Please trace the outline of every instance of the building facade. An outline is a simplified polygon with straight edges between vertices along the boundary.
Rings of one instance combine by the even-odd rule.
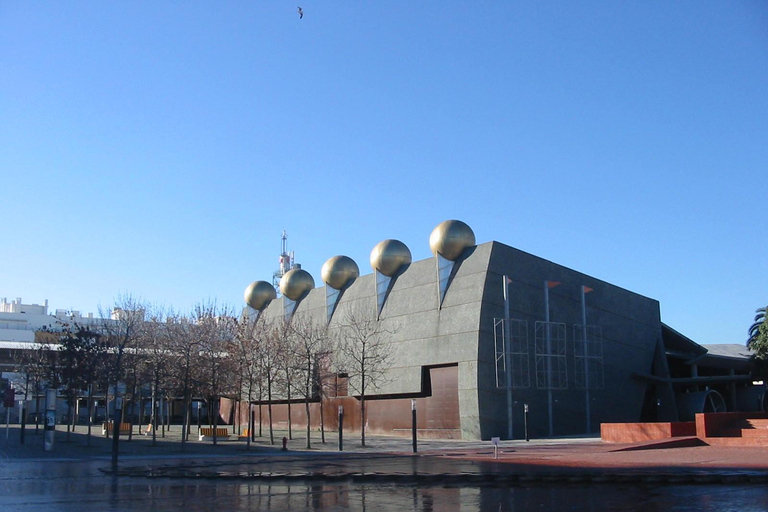
[[[296,301],[283,295],[264,306],[260,314],[269,320],[302,315],[327,324],[332,331],[343,326],[346,311],[362,312],[379,321],[394,354],[384,380],[368,397],[368,429],[374,433],[410,433],[411,400],[417,400],[420,436],[472,439],[509,438],[535,437],[598,433],[601,423],[659,420],[676,421],[691,408],[712,407],[712,393],[720,395],[727,410],[735,410],[746,392],[762,394],[764,388],[752,389],[747,353],[728,361],[718,360],[720,368],[709,368],[705,349],[661,323],[659,302],[496,241],[475,245],[473,239],[449,260],[436,251],[433,258],[415,262],[408,260],[394,273],[372,255],[373,273],[354,278],[334,294],[329,285],[307,289]],[[336,407],[346,402],[346,412],[356,407],[353,397],[331,396],[326,405],[326,424],[333,425]]]

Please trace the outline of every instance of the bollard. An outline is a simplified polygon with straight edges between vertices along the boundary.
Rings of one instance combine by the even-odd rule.
[[[528,418],[529,408],[528,404],[524,404],[524,415],[525,435],[525,439],[527,443],[530,439],[529,440],[528,424]]]
[[[48,389],[46,393],[46,407],[44,432],[44,449],[46,452],[53,451],[54,447],[55,430],[56,420],[55,416],[56,412],[56,405],[57,389]]]
[[[412,449],[413,453],[417,453],[417,419],[416,400],[412,398],[411,402],[412,408]]]
[[[26,417],[26,395],[25,398],[21,403],[21,411],[20,440],[20,444],[23,445],[25,444]]]
[[[338,425],[339,439],[338,443],[339,447],[339,451],[343,451],[343,417],[344,415],[343,410],[343,406],[340,405],[338,409]]]
[[[288,440],[287,437],[283,437],[282,440],[282,451],[287,451],[287,444]]]

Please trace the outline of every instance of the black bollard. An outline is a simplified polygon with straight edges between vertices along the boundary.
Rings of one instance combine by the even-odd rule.
[[[25,440],[26,418],[26,400],[22,402],[21,413],[20,439],[20,444],[24,446]]]
[[[528,418],[529,408],[528,404],[524,404],[524,417],[525,435],[525,439],[528,443],[529,439],[528,424]]]
[[[339,451],[343,451],[343,417],[344,415],[343,410],[343,406],[339,406],[338,413],[339,436]]]
[[[417,419],[416,400],[412,399],[412,448],[413,453],[417,453]]]

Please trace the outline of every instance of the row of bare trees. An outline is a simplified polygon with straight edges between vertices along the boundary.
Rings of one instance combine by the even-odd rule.
[[[310,448],[311,404],[319,401],[321,438],[324,443],[323,398],[330,392],[332,379],[339,374],[347,375],[350,390],[359,397],[361,412],[361,443],[365,445],[365,396],[383,380],[392,356],[388,335],[379,322],[351,308],[344,312],[341,321],[331,329],[307,316],[297,316],[291,319],[249,316],[210,301],[198,304],[189,315],[185,315],[126,296],[119,298],[102,320],[89,323],[64,322],[52,327],[35,350],[24,351],[18,368],[38,390],[41,384],[59,389],[64,395],[70,408],[69,418],[74,419],[71,408],[82,398],[87,398],[89,443],[94,416],[94,397],[101,396],[114,404],[113,425],[120,425],[124,415],[136,417],[136,406],[140,425],[144,415],[143,400],[150,398],[151,409],[149,422],[154,443],[160,415],[157,405],[160,398],[181,403],[182,450],[188,440],[194,400],[203,399],[207,403],[208,423],[215,428],[219,421],[219,405],[224,396],[239,404],[266,403],[270,443],[275,443],[272,412],[274,402],[304,403],[306,422],[306,447]],[[120,437],[118,428],[114,428],[112,438],[112,462],[116,465]],[[254,433],[254,412],[248,407],[248,445]],[[262,435],[262,408],[258,407],[258,432]],[[288,432],[292,437],[292,417],[288,406]]]

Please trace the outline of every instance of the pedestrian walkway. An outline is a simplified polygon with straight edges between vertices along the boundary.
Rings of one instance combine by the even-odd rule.
[[[286,451],[281,450],[281,440],[288,432],[276,430],[274,446],[263,436],[248,448],[245,440],[234,435],[217,441],[217,446],[209,439],[201,441],[193,434],[182,451],[180,427],[174,427],[163,436],[159,433],[153,446],[151,437],[133,435],[132,440],[121,438],[118,474],[128,477],[161,478],[212,478],[278,480],[376,482],[454,485],[526,485],[538,482],[591,482],[720,483],[749,482],[768,483],[768,449],[701,445],[640,449],[648,446],[604,443],[596,438],[563,438],[526,441],[502,441],[497,449],[488,441],[419,440],[417,454],[412,453],[411,438],[369,436],[363,448],[359,438],[345,438],[343,452],[339,452],[337,433],[326,433],[326,444],[313,437],[310,449],[306,449],[306,439],[294,432]],[[23,447],[18,441],[19,431],[12,428],[8,440],[0,440],[0,456],[4,462],[23,461],[105,461],[102,470],[109,471],[111,441],[100,434],[93,435],[89,447],[83,430],[68,434],[62,429],[57,430],[54,451],[43,452],[43,434],[28,433]]]

